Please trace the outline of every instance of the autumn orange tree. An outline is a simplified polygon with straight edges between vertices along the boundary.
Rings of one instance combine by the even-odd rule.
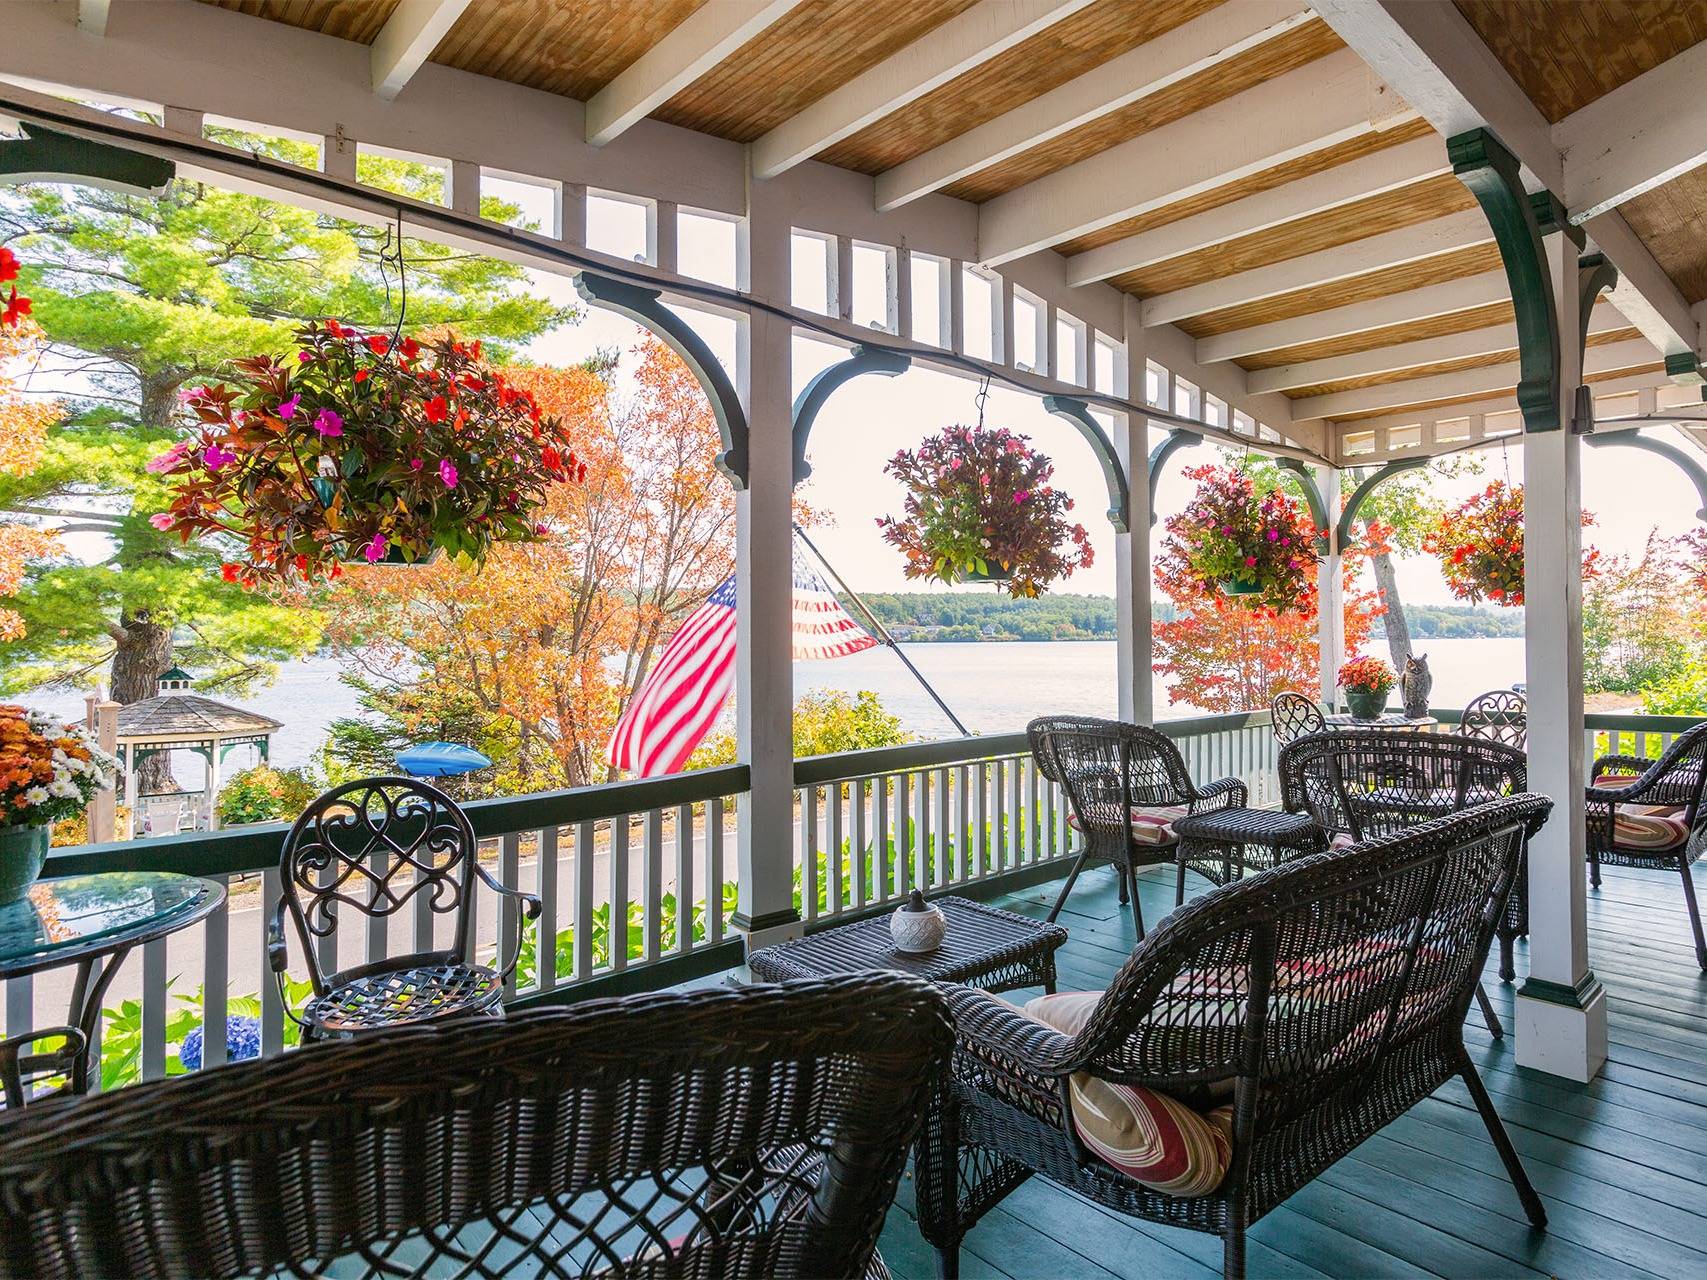
[[[1183,512],[1169,518],[1154,564],[1155,584],[1175,607],[1176,617],[1153,625],[1154,671],[1172,682],[1173,698],[1213,713],[1264,708],[1277,693],[1290,690],[1314,695],[1320,680],[1318,635],[1319,593],[1312,583],[1296,609],[1281,613],[1206,589],[1190,572],[1181,533],[1189,516]],[[1385,608],[1379,592],[1356,588],[1361,569],[1370,558],[1386,551],[1384,526],[1372,522],[1358,543],[1345,549],[1342,558],[1346,652],[1355,653],[1362,647]],[[1258,468],[1252,473],[1259,486],[1278,482],[1278,473]]]
[[[39,331],[27,321],[16,325],[0,325],[0,475],[20,478],[33,472],[39,461],[48,429],[63,416],[58,404],[34,400],[21,392],[17,384],[18,370],[35,355],[40,339]],[[0,600],[15,595],[22,585],[28,564],[53,554],[58,545],[55,534],[14,522],[0,523]],[[23,620],[16,611],[0,606],[0,641],[17,640],[24,632]]]
[[[713,463],[720,446],[716,423],[692,372],[662,343],[648,338],[637,347],[632,392],[620,393],[608,369],[509,369],[507,376],[570,426],[572,448],[588,468],[584,482],[550,490],[538,541],[495,548],[478,570],[446,559],[420,569],[353,569],[331,598],[329,636],[354,669],[369,706],[407,738],[444,724],[466,724],[500,764],[498,791],[526,791],[549,785],[582,786],[604,778],[604,749],[628,695],[639,685],[662,639],[733,570],[734,494]]]

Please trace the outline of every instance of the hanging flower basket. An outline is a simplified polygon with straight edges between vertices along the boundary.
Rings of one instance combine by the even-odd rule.
[[[1441,516],[1434,530],[1425,537],[1424,549],[1438,558],[1448,588],[1459,598],[1477,605],[1485,600],[1506,607],[1521,607],[1524,603],[1524,491],[1522,485],[1514,486],[1495,480],[1481,492]],[[1585,578],[1594,576],[1599,553],[1592,548],[1584,548],[1583,573]],[[1581,518],[1584,528],[1593,524],[1593,517],[1585,512]]]
[[[535,516],[551,484],[583,480],[586,468],[571,451],[566,426],[484,363],[479,342],[464,343],[448,335],[425,341],[362,333],[330,320],[298,330],[298,349],[282,361],[263,355],[236,362],[232,379],[192,389],[182,399],[196,420],[193,434],[147,464],[174,485],[170,507],[151,522],[188,540],[193,534],[233,535],[245,549],[222,568],[226,580],[251,585],[261,580],[306,582],[339,575],[342,564],[424,564],[445,552],[479,561],[495,543],[531,540],[538,532]]]
[[[1049,484],[1054,469],[1050,459],[1031,448],[1028,438],[1000,429],[955,427],[927,438],[916,451],[901,451],[885,465],[886,472],[904,483],[908,491],[902,516],[878,518],[885,539],[906,555],[906,577],[948,582],[981,582],[1001,584],[1015,597],[1036,597],[1052,582],[1093,563],[1087,530],[1067,518],[1073,499]]]
[[[1187,571],[1206,594],[1231,597],[1245,606],[1286,613],[1310,607],[1315,597],[1318,556],[1315,543],[1320,534],[1302,503],[1278,489],[1259,495],[1250,476],[1236,468],[1210,465],[1187,470],[1186,476],[1197,481],[1197,491],[1182,513],[1169,519],[1167,527],[1183,548]]]

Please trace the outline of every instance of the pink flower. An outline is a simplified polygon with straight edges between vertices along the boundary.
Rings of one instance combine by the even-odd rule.
[[[418,458],[412,458],[409,463],[411,470],[418,472],[422,469],[424,464],[422,459]]]
[[[187,448],[187,442],[180,441],[164,452],[151,459],[145,464],[145,468],[149,473],[158,474],[171,470],[181,462]]]
[[[1272,543],[1278,541],[1280,537],[1279,530],[1272,528],[1267,531],[1267,540]]]
[[[1247,556],[1245,559],[1245,565],[1248,567],[1255,567],[1257,564],[1257,559],[1253,556]]]
[[[215,444],[209,446],[202,451],[201,458],[204,465],[211,471],[218,471],[225,465],[236,460],[237,455],[233,452]]]
[[[457,469],[449,459],[443,459],[440,464],[438,471],[441,479],[447,488],[455,488],[458,482],[459,474]]]
[[[306,364],[310,362],[312,358],[311,354],[305,350],[298,353],[299,363]]]
[[[1016,504],[1022,504],[1028,499],[1030,495],[1028,490],[1018,490],[1013,494],[1013,499]]]
[[[387,549],[387,542],[382,533],[376,533],[371,541],[363,546],[362,553],[365,559],[370,563],[376,563],[385,556]]]
[[[341,416],[331,409],[321,409],[314,422],[315,429],[323,436],[332,437],[342,436],[343,432]]]
[[[155,529],[164,531],[170,529],[175,522],[175,517],[169,513],[163,512],[151,515],[149,522]]]
[[[277,408],[277,416],[283,420],[289,420],[294,417],[300,403],[300,394],[281,401]]]

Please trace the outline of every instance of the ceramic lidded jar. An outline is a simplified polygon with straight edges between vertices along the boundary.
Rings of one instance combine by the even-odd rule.
[[[938,908],[926,902],[919,890],[913,889],[908,900],[890,916],[890,928],[895,947],[902,952],[923,953],[936,950],[940,945],[946,929],[946,919]]]

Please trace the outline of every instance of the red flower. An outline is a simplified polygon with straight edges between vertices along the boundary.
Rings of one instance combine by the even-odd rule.
[[[341,338],[349,336],[350,332],[334,318],[328,318],[325,322],[324,326],[327,332],[335,337]]]
[[[221,567],[221,573],[224,580],[228,583],[237,583],[239,579],[240,568],[237,564],[231,563],[224,563]]]
[[[354,373],[353,381],[359,384],[369,379],[370,375],[370,371],[366,369],[360,369]]]
[[[15,286],[10,291],[9,298],[3,312],[0,312],[0,325],[15,327],[21,323],[23,317],[30,313],[32,305],[29,298],[20,296]]]
[[[433,397],[424,402],[423,410],[428,422],[436,424],[444,421],[448,414],[448,403],[443,395]]]
[[[365,340],[366,345],[373,354],[383,357],[390,352],[390,339],[384,334],[369,335]]]
[[[13,250],[0,245],[0,284],[15,279],[19,276],[19,260]]]
[[[400,343],[400,347],[403,357],[407,360],[413,360],[419,356],[420,347],[417,341],[409,337],[403,337]]]

